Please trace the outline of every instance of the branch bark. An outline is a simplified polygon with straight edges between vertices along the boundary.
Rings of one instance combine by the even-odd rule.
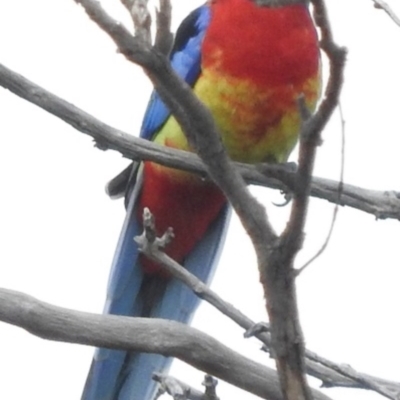
[[[396,25],[400,26],[400,19],[392,9],[385,1],[381,0],[373,0],[374,4],[377,9],[381,9],[384,10],[393,21]]]
[[[220,343],[213,338],[191,327],[171,321],[157,319],[135,318],[107,315],[100,315],[70,310],[45,303],[25,294],[5,289],[0,289],[0,320],[4,322],[18,326],[41,338],[52,340],[93,346],[144,352],[152,352],[175,357],[205,372],[265,399],[272,400],[283,400],[276,372],[242,356]],[[330,400],[327,396],[314,389],[313,394],[315,400]]]
[[[245,330],[245,337],[254,336],[258,338],[264,345],[264,349],[273,354],[269,323],[257,324],[232,305],[228,303],[195,276],[163,252],[164,244],[164,240],[156,238],[155,225],[144,223],[144,233],[139,237],[135,239],[141,247],[141,251],[161,265],[172,276],[181,281],[186,285],[200,298],[206,301]],[[305,367],[308,374],[322,380],[324,387],[334,387],[339,386],[359,388],[375,391],[391,399],[396,399],[400,391],[400,383],[388,381],[375,377],[360,373],[346,366],[340,365],[320,356],[313,352],[305,349]],[[163,236],[170,240],[170,232],[167,231]],[[148,220],[152,220],[147,209],[145,213]]]
[[[138,138],[109,126],[80,109],[39,86],[17,73],[0,64],[0,85],[20,97],[56,116],[73,127],[77,130],[90,136],[94,139],[98,148],[102,150],[114,150],[119,152],[128,159],[154,161],[166,166],[172,167],[207,176],[207,170],[203,162],[195,154],[166,147]],[[344,184],[340,204],[369,213],[378,219],[400,219],[400,192],[390,191],[379,191],[362,188],[348,184]],[[281,190],[294,190],[296,173],[294,170],[278,166],[265,164],[253,165],[235,163],[235,165],[247,183],[264,186]],[[339,188],[339,183],[335,181],[318,177],[313,177],[310,195],[333,203],[337,203],[337,195]]]
[[[338,103],[343,81],[344,65],[346,53],[345,49],[339,47],[334,43],[324,1],[320,0],[312,0],[316,24],[321,29],[321,47],[329,57],[330,73],[324,99],[313,116],[308,115],[308,110],[299,99],[299,109],[303,119],[303,124],[300,134],[299,165],[296,175],[296,184],[293,196],[290,218],[284,231],[276,240],[265,245],[265,249],[257,252],[261,281],[263,285],[270,324],[272,355],[275,359],[283,391],[288,399],[312,400],[312,396],[308,387],[305,374],[305,348],[302,330],[300,326],[295,281],[294,259],[303,245],[304,235],[303,231],[307,215],[313,170],[316,152],[321,140],[321,133],[331,116]]]

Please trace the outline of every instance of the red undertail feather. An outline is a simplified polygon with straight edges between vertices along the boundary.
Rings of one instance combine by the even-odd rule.
[[[150,162],[146,162],[144,169],[144,185],[139,202],[138,217],[141,218],[144,207],[148,207],[156,218],[157,235],[161,236],[169,227],[173,227],[175,237],[165,252],[177,262],[182,262],[184,258],[204,235],[211,222],[215,219],[225,203],[225,199],[221,191],[213,184],[203,181],[199,178],[167,168],[158,166]],[[141,261],[146,273],[160,273],[161,269],[157,264],[143,256]]]

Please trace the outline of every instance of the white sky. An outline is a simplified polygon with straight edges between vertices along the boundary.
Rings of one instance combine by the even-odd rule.
[[[110,201],[103,192],[104,184],[128,163],[118,153],[97,151],[90,139],[38,108],[0,89],[0,197],[0,286],[25,292],[47,302],[69,308],[93,312],[101,312],[110,263],[124,214],[122,203]],[[349,364],[360,371],[399,381],[400,325],[398,316],[400,267],[399,244],[399,221],[375,221],[374,216],[342,207],[329,248],[298,280],[298,289],[301,318],[308,348],[337,362]],[[141,71],[116,53],[114,44],[86,16],[73,0],[0,0],[0,62],[113,126],[137,135],[151,87]],[[329,9],[336,39],[349,50],[343,101],[347,133],[345,182],[381,190],[399,190],[399,156],[400,30],[382,11],[374,9],[371,0],[329,0]],[[26,399],[56,400],[79,399],[93,351],[88,347],[44,341],[20,329],[0,323],[0,398],[11,400]],[[234,219],[212,288],[255,320],[266,319],[253,251],[239,223]],[[203,305],[192,324],[242,353],[270,365],[271,361],[260,352],[257,340],[244,340],[240,329],[209,306]],[[297,263],[299,267],[316,252],[325,239],[330,223],[333,206],[322,200],[313,200],[306,229],[306,241]],[[324,143],[318,155],[316,175],[336,179],[339,175],[340,153],[340,122],[337,114],[324,134]],[[279,193],[260,188],[253,191],[267,206],[270,216],[278,230],[284,226],[288,210],[274,207],[271,201],[281,201]],[[177,362],[170,373],[199,388],[203,374]],[[375,400],[381,396],[361,391],[330,389],[325,392],[334,399]],[[174,0],[174,26],[202,1]],[[220,382],[218,393],[221,399],[254,398]],[[116,0],[106,0],[114,15],[129,24],[129,20]],[[400,15],[399,1],[391,0],[391,4]]]

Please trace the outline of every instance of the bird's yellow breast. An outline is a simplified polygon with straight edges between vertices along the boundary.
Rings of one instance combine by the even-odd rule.
[[[252,163],[268,161],[277,162],[284,162],[295,145],[301,125],[298,101],[300,96],[304,96],[308,108],[313,111],[319,98],[321,79],[318,40],[312,20],[306,7],[300,4],[284,7],[260,7],[251,1],[233,0],[229,10],[225,1],[217,1],[211,4],[211,20],[203,41],[202,48],[201,73],[193,88],[194,92],[211,112],[219,130],[223,142],[231,158],[237,161]],[[171,116],[157,135],[154,141],[167,146],[190,150],[188,143],[175,118]]]
[[[319,94],[319,76],[307,79],[303,84],[295,88],[290,86],[275,87],[265,91],[249,81],[223,77],[211,71],[204,71],[198,80],[194,88],[194,92],[211,111],[221,135],[223,143],[232,159],[243,162],[254,163],[266,161],[281,162],[285,161],[296,143],[301,122],[297,102],[299,95],[304,94],[309,110],[314,110]],[[175,118],[171,116],[155,139],[156,143],[185,150],[190,150],[187,140]]]

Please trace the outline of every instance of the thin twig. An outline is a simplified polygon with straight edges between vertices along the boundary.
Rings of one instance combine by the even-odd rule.
[[[174,400],[202,400],[202,393],[194,389],[185,383],[171,376],[158,373],[153,373],[153,379],[160,384],[158,391],[156,395],[155,400],[156,400],[162,395],[166,393],[170,395]]]
[[[300,268],[296,270],[296,276],[298,276],[310,265],[319,257],[321,256],[328,246],[333,233],[339,209],[339,206],[343,192],[344,182],[343,183],[344,177],[345,155],[345,122],[342,109],[340,102],[338,107],[341,119],[341,163],[340,170],[339,185],[337,195],[337,201],[334,207],[333,213],[329,230],[326,238],[323,244],[316,254],[309,260]]]
[[[399,26],[400,26],[400,19],[392,9],[385,1],[381,0],[372,0],[374,3],[376,8],[384,10],[395,23],[396,24]]]
[[[152,44],[151,31],[151,16],[147,6],[148,4],[148,0],[133,0],[131,10],[131,14],[134,25],[135,33],[135,37],[142,41],[144,43],[150,46]]]
[[[160,388],[157,397],[165,393],[167,393],[175,399],[184,400],[208,400],[205,396],[205,394],[194,388],[182,381],[174,377],[165,374],[155,373],[153,375],[153,379],[160,383]]]
[[[219,400],[219,398],[217,395],[216,388],[218,384],[218,380],[217,380],[213,377],[210,375],[205,375],[204,381],[202,383],[204,387],[205,385],[205,393],[203,397],[203,400]]]
[[[393,388],[393,386],[388,385],[374,378],[364,374],[360,374],[348,365],[339,365],[319,356],[316,354],[309,351],[307,353],[307,357],[329,368],[347,378],[359,383],[363,388],[375,391],[385,397],[392,400],[399,400],[400,396],[400,391],[397,387],[397,390]]]
[[[160,6],[159,10],[156,10],[156,25],[157,25],[155,41],[154,46],[155,49],[165,55],[168,56],[172,46],[173,40],[173,36],[170,30],[171,28],[171,16],[172,8],[170,0],[160,0]]]

